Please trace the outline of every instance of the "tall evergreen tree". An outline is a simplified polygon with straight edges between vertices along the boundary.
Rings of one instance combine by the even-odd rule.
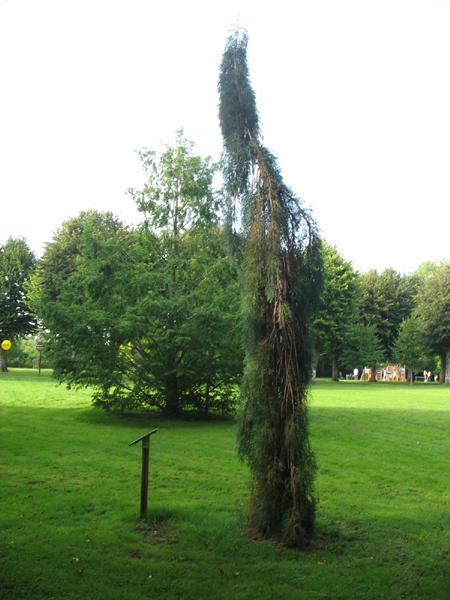
[[[345,261],[336,247],[328,244],[323,239],[322,244],[323,261],[324,265],[323,272],[324,285],[320,300],[319,309],[314,319],[313,326],[314,348],[314,365],[316,370],[320,353],[325,353],[332,362],[332,380],[339,381],[339,365],[343,349],[348,345],[348,338],[357,315],[358,275],[355,271],[351,262]]]
[[[360,307],[362,312],[363,321],[365,325],[374,325],[383,347],[385,356],[388,361],[393,360],[393,349],[402,323],[411,313],[415,304],[415,296],[417,292],[418,280],[417,276],[402,275],[390,267],[379,274],[375,270],[371,270],[360,277],[361,289]]]
[[[230,198],[240,200],[245,239],[245,254],[243,264],[246,364],[242,391],[244,402],[238,433],[240,457],[248,461],[253,477],[253,488],[250,511],[251,523],[265,535],[281,534],[286,544],[302,546],[313,531],[315,518],[314,477],[316,467],[308,436],[308,422],[306,405],[307,387],[311,377],[312,356],[308,330],[311,312],[320,291],[320,242],[313,219],[283,180],[275,158],[262,144],[255,95],[250,83],[247,61],[247,34],[239,29],[228,38],[222,60],[218,87],[220,95],[219,116],[223,138],[224,176]]]

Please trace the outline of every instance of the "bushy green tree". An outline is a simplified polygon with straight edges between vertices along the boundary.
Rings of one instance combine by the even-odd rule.
[[[146,356],[151,357],[155,343],[166,362],[164,366],[165,410],[175,415],[186,404],[193,404],[207,412],[211,406],[231,406],[233,379],[242,372],[242,354],[240,340],[241,323],[239,305],[240,294],[237,282],[237,264],[225,252],[219,218],[221,193],[213,189],[213,177],[219,167],[208,157],[204,159],[194,153],[194,143],[186,139],[180,129],[175,147],[168,147],[160,157],[154,152],[144,151],[139,155],[149,179],[143,189],[129,191],[146,217],[143,227],[157,236],[160,256],[155,276],[162,278],[158,298],[154,305],[160,312],[158,333],[152,332],[152,344],[146,349]]]
[[[34,287],[33,302],[40,314],[51,313],[53,307],[52,303],[60,296],[62,284],[76,271],[77,260],[80,255],[83,231],[88,221],[91,227],[105,232],[112,237],[123,235],[125,231],[122,223],[110,212],[103,213],[93,210],[85,212],[80,212],[78,216],[74,217],[63,223],[55,233],[51,242],[46,244],[44,255],[40,261],[37,276],[33,283]]]
[[[27,294],[27,284],[35,265],[35,256],[23,238],[14,239],[10,237],[4,245],[0,246],[0,343],[4,340],[8,339],[12,342],[20,337],[33,332],[36,326],[36,320],[29,307],[29,302]],[[7,372],[7,352],[0,347],[0,371]]]
[[[430,261],[426,261],[421,263],[417,269],[413,274],[417,278],[420,283],[424,283],[439,267],[443,265],[447,261],[436,262]]]
[[[418,278],[414,276],[401,275],[390,267],[379,274],[375,270],[371,270],[361,276],[360,280],[361,284],[360,308],[364,324],[375,326],[385,354],[386,360],[391,361],[393,357],[393,348],[402,323],[411,313],[415,305],[415,298],[418,288]]]
[[[284,182],[275,158],[262,144],[255,95],[250,83],[247,61],[247,34],[238,29],[227,41],[221,64],[219,80],[219,116],[223,138],[223,171],[229,197],[230,215],[236,199],[240,202],[245,245],[243,267],[244,301],[244,333],[246,356],[244,379],[242,387],[243,406],[238,433],[240,456],[248,462],[252,473],[251,522],[264,535],[281,534],[286,544],[301,546],[314,529],[315,511],[314,486],[315,460],[309,444],[306,402],[307,387],[311,377],[312,358],[309,328],[312,308],[318,299],[321,276],[320,244],[315,224],[310,214]]]
[[[421,330],[423,334],[424,344],[440,356],[441,368],[441,382],[450,383],[450,263],[445,263],[430,274],[425,280],[422,288],[417,297],[415,313],[421,324]]]
[[[429,349],[426,345],[423,327],[423,323],[418,317],[416,313],[414,313],[403,322],[393,349],[394,359],[397,364],[406,365],[409,371],[409,376],[411,385],[413,384],[414,376],[414,372],[423,370],[425,368],[429,369],[430,363],[434,362]]]
[[[99,238],[108,239],[111,246],[126,235],[126,228],[110,213],[100,213],[96,211],[81,212],[77,217],[64,222],[47,245],[43,256],[39,262],[30,283],[30,297],[33,309],[40,319],[43,326],[48,332],[46,351],[54,367],[56,375],[70,385],[88,385],[93,382],[92,372],[86,366],[96,367],[96,350],[99,356],[106,345],[107,331],[102,332],[101,340],[97,340],[95,322],[97,314],[89,304],[84,282],[79,279],[78,264],[83,258],[85,230],[96,232]],[[102,293],[106,303],[109,294],[108,281],[108,265],[105,264],[97,283],[103,283]]]
[[[206,229],[218,221],[221,193],[213,189],[213,178],[220,165],[212,162],[211,157],[203,158],[194,153],[195,144],[184,137],[183,128],[177,131],[175,147],[167,146],[165,152],[160,155],[156,152],[144,149],[139,154],[142,166],[149,179],[142,190],[130,189],[128,191],[145,217],[145,226],[160,235],[164,241],[174,248],[180,239],[188,232]]]
[[[339,359],[347,343],[347,338],[351,327],[357,317],[356,313],[358,293],[358,277],[351,262],[345,261],[336,247],[322,241],[323,265],[323,291],[320,298],[319,309],[313,320],[313,333],[316,371],[320,353],[324,353],[331,359],[333,367],[332,380],[339,381]]]
[[[342,354],[342,362],[350,369],[358,367],[361,372],[365,368],[370,368],[372,382],[376,382],[376,368],[381,364],[384,359],[384,349],[379,338],[375,325],[365,325],[361,320],[357,320],[350,328],[347,338],[347,344]]]
[[[179,135],[176,148],[168,148],[161,158],[152,153],[143,153],[142,158],[151,176],[143,191],[130,191],[146,214],[146,220],[140,229],[129,231],[110,215],[87,214],[67,223],[46,250],[38,271],[35,301],[51,334],[48,346],[56,372],[61,379],[74,386],[93,385],[95,404],[109,410],[120,411],[138,408],[159,409],[173,416],[188,408],[207,413],[211,409],[227,413],[234,403],[234,380],[242,372],[241,329],[236,263],[226,255],[216,212],[216,196],[212,191],[212,178],[215,167],[192,153],[193,146]]]

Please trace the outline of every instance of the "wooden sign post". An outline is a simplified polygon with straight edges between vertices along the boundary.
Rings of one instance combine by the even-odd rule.
[[[141,487],[141,495],[140,514],[142,518],[147,512],[148,488],[149,457],[150,441],[150,436],[155,433],[160,429],[158,428],[146,434],[137,439],[128,445],[131,446],[137,443],[142,440],[142,464]]]
[[[41,354],[44,347],[42,346],[44,345],[37,345],[36,348],[39,353],[39,377],[41,373]]]

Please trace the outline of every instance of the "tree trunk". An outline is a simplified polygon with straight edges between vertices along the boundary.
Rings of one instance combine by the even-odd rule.
[[[312,366],[312,383],[314,383],[316,378],[319,358],[320,356],[321,346],[317,344],[318,345],[314,345],[313,365]]]
[[[6,372],[8,371],[7,366],[7,351],[2,349],[0,346],[0,372]]]
[[[450,384],[450,348],[448,348],[446,353],[445,372],[445,384]]]
[[[169,353],[167,361],[167,375],[165,381],[165,400],[164,413],[168,416],[173,417],[178,416],[181,411],[180,402],[180,397],[176,372],[176,360],[172,353]]]
[[[376,367],[371,367],[370,370],[371,375],[370,376],[370,381],[375,383],[377,381],[376,376],[376,371],[377,371]]]
[[[413,371],[412,367],[411,369],[410,367],[409,372],[410,385],[413,385],[414,376]]]
[[[164,412],[167,416],[174,417],[178,416],[180,413],[180,402],[179,398],[178,389],[175,381],[174,385],[169,387],[168,390],[166,387],[165,403]]]
[[[446,361],[446,354],[444,353],[440,355],[440,369],[439,382],[441,383],[445,383],[445,379]]]
[[[339,381],[338,362],[338,358],[337,353],[333,353],[332,370],[332,381]]]
[[[209,406],[210,394],[210,383],[211,382],[207,381],[206,386],[205,397],[204,416],[207,417],[208,417]]]

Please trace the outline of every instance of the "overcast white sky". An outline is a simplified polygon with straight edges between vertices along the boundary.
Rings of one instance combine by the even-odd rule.
[[[0,244],[11,236],[24,236],[38,256],[62,222],[86,209],[110,210],[130,224],[140,220],[125,190],[144,181],[135,149],[158,149],[161,143],[173,143],[176,129],[184,127],[186,136],[196,142],[198,154],[219,159],[222,145],[217,113],[218,69],[229,28],[239,20],[249,33],[248,59],[266,146],[277,156],[286,182],[312,209],[324,237],[361,271],[391,267],[403,272],[414,271],[422,261],[450,258],[448,229],[450,222],[450,1],[444,0],[300,0],[287,2],[235,1],[76,0],[0,0]]]

